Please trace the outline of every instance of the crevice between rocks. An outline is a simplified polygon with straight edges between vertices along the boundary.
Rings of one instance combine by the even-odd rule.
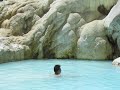
[[[51,51],[56,48],[54,47],[55,48],[51,48],[52,42],[53,42],[53,38],[57,31],[58,33],[60,29],[61,30],[63,26],[64,26],[67,21],[67,19],[69,15],[70,14],[66,15],[66,18],[62,25],[61,24],[58,28],[54,28],[54,25],[52,29],[51,28],[51,33],[50,31],[49,35],[46,36],[50,36],[44,41],[43,48],[43,58],[45,58],[54,59],[55,57],[55,52]]]
[[[108,58],[115,59],[118,57],[120,57],[119,51],[120,53],[120,51],[117,44],[117,40],[114,41],[112,37],[110,36],[106,36],[112,47],[112,56],[108,56]]]

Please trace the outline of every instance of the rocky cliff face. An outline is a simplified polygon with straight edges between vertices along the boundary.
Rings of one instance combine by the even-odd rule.
[[[114,57],[112,56],[117,57],[119,52],[119,46],[120,42],[119,35],[119,1],[115,0],[110,0],[112,1],[106,0],[5,0],[1,2],[0,3],[0,62],[6,62],[14,60],[31,59],[31,58],[35,59],[48,58],[64,58],[87,59],[111,59]],[[117,25],[115,30],[113,26],[113,25],[116,21]]]

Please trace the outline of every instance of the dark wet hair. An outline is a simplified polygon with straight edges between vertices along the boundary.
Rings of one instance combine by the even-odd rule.
[[[61,71],[60,65],[55,65],[54,67],[54,71],[56,75],[58,75],[62,72]]]

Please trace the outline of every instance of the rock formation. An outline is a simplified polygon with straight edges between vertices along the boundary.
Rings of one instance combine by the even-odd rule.
[[[80,59],[96,59],[94,60],[103,59],[111,59],[112,57],[111,58],[112,54],[112,48],[106,36],[106,30],[103,23],[105,22],[102,20],[97,20],[92,22],[91,22],[82,26],[80,29],[80,35],[79,33],[80,38],[78,39],[77,46],[77,58]]]
[[[87,59],[92,59],[90,60],[97,59],[114,59],[112,58],[119,54],[119,45],[120,43],[118,38],[116,43],[116,40],[117,37],[111,33],[109,33],[115,31],[116,34],[119,29],[120,28],[116,29],[116,30],[112,28],[112,23],[113,23],[117,20],[119,20],[119,16],[117,13],[113,18],[112,13],[114,13],[117,8],[118,10],[120,5],[116,4],[118,0],[110,0],[112,1],[106,0],[5,0],[1,2],[0,3],[0,62],[6,62],[16,60],[31,59],[54,58],[64,58]],[[112,6],[115,6],[111,9],[111,8]],[[112,11],[109,13],[110,9]],[[113,38],[113,36],[116,37],[116,38]]]
[[[120,57],[118,58],[116,58],[112,63],[113,65],[120,66]]]

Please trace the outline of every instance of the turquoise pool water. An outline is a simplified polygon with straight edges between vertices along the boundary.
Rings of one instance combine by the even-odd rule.
[[[28,61],[24,61],[14,62],[2,64],[0,66],[0,90],[120,90],[120,67],[118,67],[112,66],[111,61],[84,61],[66,60],[30,60]],[[58,77],[54,76],[53,68],[55,64],[60,64],[62,69],[62,72],[61,77]]]

